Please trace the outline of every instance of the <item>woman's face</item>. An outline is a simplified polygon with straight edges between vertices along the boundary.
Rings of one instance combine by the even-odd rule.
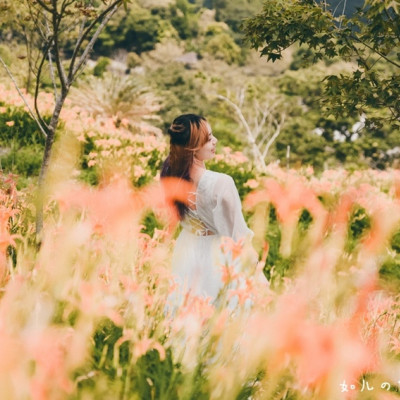
[[[208,140],[200,149],[195,152],[195,156],[198,160],[203,161],[208,160],[213,158],[215,154],[217,140],[213,135],[210,125],[207,122],[208,134]]]

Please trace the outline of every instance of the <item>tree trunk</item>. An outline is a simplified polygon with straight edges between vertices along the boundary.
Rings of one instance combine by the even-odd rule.
[[[36,207],[36,240],[38,245],[40,246],[42,240],[41,236],[43,225],[43,218],[44,208],[45,198],[44,200],[46,180],[50,162],[52,149],[55,137],[55,133],[59,122],[60,113],[68,93],[64,93],[57,101],[54,110],[49,126],[46,139],[45,146],[44,154],[40,171],[38,183],[38,191]]]

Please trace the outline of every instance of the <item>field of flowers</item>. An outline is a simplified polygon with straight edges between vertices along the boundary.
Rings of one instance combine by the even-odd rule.
[[[185,198],[188,187],[170,180],[160,185],[157,170],[167,150],[166,141],[157,130],[145,125],[132,126],[132,122],[94,119],[72,105],[65,111],[63,132],[58,141],[47,189],[46,213],[42,245],[37,249],[34,238],[34,186],[17,189],[15,175],[2,173],[0,179],[0,391],[2,399],[293,399],[400,399],[400,171],[349,171],[329,169],[317,177],[311,169],[285,170],[272,163],[264,175],[251,171],[246,157],[225,147],[222,154],[210,167],[231,173],[238,184],[246,217],[255,234],[254,245],[260,256],[257,270],[263,269],[267,279],[258,279],[254,266],[248,265],[245,246],[227,239],[220,244],[226,261],[221,265],[225,284],[216,303],[190,295],[185,296],[178,307],[165,307],[176,286],[170,272],[170,261],[178,222],[171,210],[172,200]],[[14,106],[8,96],[0,112],[5,115]],[[6,129],[15,127],[11,118]],[[243,264],[241,272],[234,267]]]

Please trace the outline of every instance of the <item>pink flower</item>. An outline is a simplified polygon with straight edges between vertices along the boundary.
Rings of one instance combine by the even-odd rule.
[[[245,187],[249,187],[250,189],[254,189],[258,187],[259,186],[258,182],[254,179],[251,179],[247,181],[244,185]]]
[[[223,237],[221,240],[221,248],[224,253],[224,254],[228,254],[230,251],[232,254],[232,259],[234,260],[239,257],[243,250],[244,243],[244,239],[241,239],[236,242],[231,238],[229,237]]]
[[[145,338],[147,339],[143,339],[135,344],[134,349],[134,354],[136,358],[139,358],[147,353],[149,350],[154,349],[158,351],[159,355],[161,361],[165,359],[166,355],[165,350],[162,345],[158,342],[150,338]]]
[[[235,280],[238,276],[238,275],[235,271],[233,266],[227,265],[223,265],[221,268],[222,275],[221,277],[222,281],[225,285],[229,283],[233,280]]]
[[[14,126],[15,122],[16,121],[8,121],[7,120],[6,125],[10,127]]]

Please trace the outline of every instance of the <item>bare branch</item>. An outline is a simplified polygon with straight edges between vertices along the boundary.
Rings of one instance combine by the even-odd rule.
[[[253,137],[252,132],[248,124],[246,119],[245,119],[241,110],[238,105],[237,105],[228,98],[222,95],[217,95],[217,99],[218,98],[225,101],[232,106],[244,127],[246,131],[247,135],[252,142],[254,142],[254,138]]]
[[[43,52],[41,61],[39,65],[36,77],[36,81],[34,99],[34,105],[36,112],[36,114],[38,118],[42,125],[48,129],[48,126],[41,116],[40,109],[39,111],[38,104],[38,97],[39,93],[40,81],[41,76],[44,63],[47,57],[47,54],[50,48],[51,44],[51,39],[46,45],[46,46]]]
[[[56,102],[58,99],[58,95],[56,82],[55,77],[53,62],[51,54],[51,53],[50,49],[48,52],[49,66],[50,74],[53,85],[55,100]]]
[[[30,16],[35,26],[36,27],[40,37],[44,40],[46,40],[46,36],[43,31],[40,25],[40,22],[38,17],[34,12],[30,2],[28,2],[28,8]],[[22,24],[23,29],[25,30],[25,26],[26,25]],[[45,17],[46,21],[47,19],[43,12],[43,16]]]
[[[15,80],[14,77],[2,58],[0,55],[0,62],[4,67],[5,68],[7,73],[12,81],[19,95],[25,104],[32,118],[34,119],[43,135],[47,138],[47,134],[43,127],[39,121],[36,117],[27,100],[19,88],[18,85]]]
[[[251,129],[247,121],[238,105],[233,102],[228,98],[222,95],[217,95],[217,98],[221,99],[227,102],[235,111],[238,117],[246,131],[247,139],[251,146],[254,155],[254,159],[259,165],[262,169],[266,169],[265,161],[257,145]]]
[[[268,153],[271,146],[275,140],[279,135],[281,131],[282,124],[283,124],[285,119],[285,115],[282,115],[282,119],[281,119],[280,123],[277,124],[276,127],[275,133],[273,135],[269,140],[267,143],[263,153],[263,157],[265,158]]]
[[[241,108],[243,105],[244,100],[245,96],[245,88],[242,87],[239,91],[238,96],[238,106]]]
[[[54,13],[52,12],[57,11],[52,9],[41,0],[37,0],[38,4],[44,9],[50,13]]]
[[[54,91],[55,100],[57,103],[58,97],[57,86],[55,76],[53,62],[51,54],[51,49],[49,48],[48,52],[49,66],[50,74],[53,85]],[[50,36],[50,29],[47,20],[46,21],[46,27],[48,35]]]
[[[58,14],[56,8],[56,0],[52,0],[54,11],[52,14],[53,36],[53,43],[54,47],[55,59],[58,74],[61,85],[61,91],[63,95],[68,91],[67,84],[67,79],[64,68],[61,62],[60,52],[59,48],[58,37],[60,23],[63,16],[63,14]]]
[[[84,62],[86,62],[87,55],[93,46],[95,41],[93,38],[96,34],[96,40],[99,35],[107,22],[116,11],[123,0],[116,0],[107,8],[95,19],[92,22],[86,29],[78,39],[74,50],[71,58],[68,79],[71,83],[78,70]],[[89,44],[85,49],[85,53],[81,56],[77,66],[75,68],[75,62],[82,45],[82,44],[97,23],[103,20],[100,31],[98,27],[96,32]],[[103,18],[107,18],[105,24]],[[86,51],[89,47],[90,47],[90,50]],[[106,16],[109,15],[109,17]]]

